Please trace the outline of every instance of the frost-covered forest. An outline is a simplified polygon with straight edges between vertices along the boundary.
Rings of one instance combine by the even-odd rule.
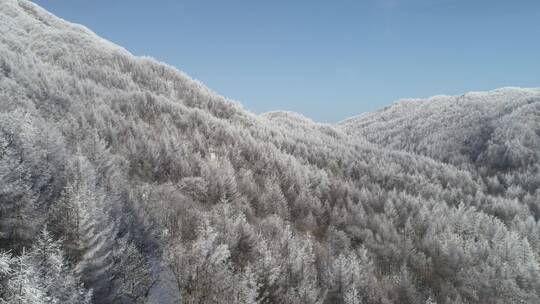
[[[540,89],[504,89],[453,97],[439,96],[426,100],[405,100],[376,112],[355,117],[336,125],[319,124],[294,113],[278,112],[256,115],[244,110],[239,104],[222,97],[172,67],[149,58],[134,57],[124,49],[102,39],[84,27],[65,22],[26,0],[0,0],[0,303],[321,303],[369,304],[400,303],[540,303]]]

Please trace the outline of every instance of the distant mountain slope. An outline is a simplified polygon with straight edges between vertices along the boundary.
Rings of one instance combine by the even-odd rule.
[[[411,149],[374,140],[361,132],[371,124],[350,128],[320,124],[294,113],[273,112],[258,116],[243,110],[239,104],[218,95],[176,69],[149,58],[138,58],[80,26],[65,22],[26,0],[0,0],[0,302],[43,303],[45,298],[60,303],[428,303],[505,303],[514,301],[537,303],[540,298],[540,230],[534,207],[538,203],[533,184],[521,184],[528,179],[516,179],[497,192],[479,169]],[[536,119],[525,111],[536,104],[523,101],[517,116]],[[454,129],[436,125],[441,133]],[[505,119],[519,127],[513,115]],[[394,134],[400,133],[399,123],[394,123]],[[519,142],[529,149],[534,146],[524,140]],[[534,154],[527,162],[538,165]],[[491,170],[502,172],[507,169],[491,166]]]
[[[410,151],[457,165],[466,164],[486,165],[495,168],[504,169],[521,167],[537,163],[540,156],[540,89],[528,89],[508,88],[487,92],[466,93],[460,96],[438,96],[423,100],[403,100],[380,111],[345,120],[339,124],[339,128],[350,134],[364,138],[371,142],[393,149]],[[510,147],[513,143],[520,147]]]
[[[345,120],[339,124],[338,128],[353,136],[390,149],[408,151],[422,155],[480,173],[493,186],[493,190],[502,188],[509,189],[515,183],[530,193],[535,193],[540,186],[540,89],[505,88],[493,91],[469,93],[459,96],[438,96],[424,100],[404,100],[380,111]]]

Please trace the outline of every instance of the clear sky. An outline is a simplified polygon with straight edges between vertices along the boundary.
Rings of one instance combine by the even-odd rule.
[[[376,110],[400,98],[429,96],[439,94],[458,94],[473,90],[487,90],[505,86],[540,87],[540,0],[530,0],[267,0],[35,0],[38,4],[66,20],[83,24],[102,36],[124,47],[136,55],[148,55],[175,66],[225,96],[239,101],[250,111],[257,113],[280,109],[298,112],[317,121],[336,122],[353,115]]]

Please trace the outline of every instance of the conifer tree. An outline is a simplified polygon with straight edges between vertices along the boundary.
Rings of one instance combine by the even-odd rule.
[[[92,292],[86,290],[65,259],[60,242],[54,240],[47,230],[43,229],[39,235],[32,250],[29,254],[38,274],[37,279],[37,283],[45,291],[46,297],[50,299],[50,303],[90,303]]]

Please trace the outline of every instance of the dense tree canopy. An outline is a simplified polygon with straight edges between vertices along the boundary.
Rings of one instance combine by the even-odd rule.
[[[25,0],[1,0],[0,11],[0,303],[429,303],[538,303],[540,299],[540,120],[540,90],[515,89],[402,102],[380,111],[352,119],[335,126],[319,124],[293,113],[277,112],[256,116],[171,67],[149,58],[138,58],[78,25],[67,23]]]

